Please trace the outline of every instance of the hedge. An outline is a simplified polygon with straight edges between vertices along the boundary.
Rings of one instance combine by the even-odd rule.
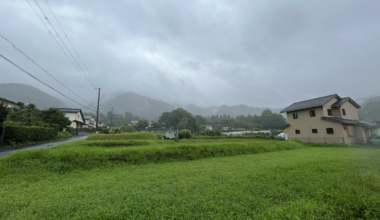
[[[13,143],[34,142],[38,142],[57,139],[56,138],[57,134],[57,132],[56,128],[46,127],[34,127],[14,126],[6,126],[4,141],[7,144]]]

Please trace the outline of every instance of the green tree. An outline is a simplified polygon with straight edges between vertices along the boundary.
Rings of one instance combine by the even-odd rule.
[[[187,129],[184,129],[180,131],[179,134],[179,139],[190,139],[192,136],[191,131]]]
[[[163,112],[161,116],[159,118],[158,123],[163,124],[161,123],[166,123],[166,121],[167,119],[170,114],[170,112]]]
[[[61,131],[68,126],[70,126],[71,122],[67,117],[65,117],[64,113],[57,109],[52,108],[50,109],[41,111],[40,115],[41,115],[43,122],[48,123],[60,125],[59,126],[60,131]]]
[[[120,127],[120,131],[123,132],[134,132],[135,130],[133,126],[128,125],[126,126],[124,125]]]
[[[147,126],[148,128],[149,124],[148,120],[139,120],[138,123],[137,127],[140,129],[145,130],[146,128]]]
[[[4,106],[5,104],[2,100],[0,103],[0,125],[2,125],[5,120],[6,120],[7,116],[10,111],[10,109]]]
[[[157,122],[153,122],[152,124],[152,128],[160,128],[160,124]]]
[[[176,109],[171,112],[170,113],[166,119],[166,126],[168,127],[172,127],[175,129],[189,129],[193,131],[197,131],[199,127],[198,121],[197,120],[192,114],[181,108],[177,109]]]

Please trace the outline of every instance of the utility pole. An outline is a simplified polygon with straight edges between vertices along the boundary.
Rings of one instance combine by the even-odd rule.
[[[95,132],[97,132],[98,131],[99,117],[98,118],[99,114],[99,108],[100,96],[100,92],[101,88],[98,88],[98,100],[97,109],[96,124],[96,128]]]
[[[110,124],[112,127],[112,122],[113,112],[113,108],[111,108],[111,115]]]

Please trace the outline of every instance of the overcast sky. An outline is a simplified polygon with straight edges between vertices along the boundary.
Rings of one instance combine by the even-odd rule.
[[[284,1],[255,0],[215,1],[210,0],[172,1],[151,0],[127,1],[47,1],[90,74],[107,95],[116,92],[133,92],[170,103],[191,103],[206,107],[225,104],[229,105],[244,104],[257,107],[284,107],[294,102],[336,93],[343,97],[350,96],[355,99],[379,93],[380,69],[380,0]],[[0,33],[68,87],[84,98],[91,100],[96,99],[97,93],[64,53],[54,39],[60,42],[54,31],[46,21],[34,0],[28,0],[40,17],[44,20],[43,24],[26,0],[2,0],[0,8]],[[45,82],[73,98],[77,98],[12,47],[0,37],[0,53]],[[23,83],[32,85],[63,100],[61,96],[28,76],[4,60],[0,58],[0,83]],[[50,10],[45,0],[36,0],[60,36],[64,38],[63,33]],[[75,54],[67,39],[62,39],[69,48]],[[50,29],[50,35],[44,24]]]

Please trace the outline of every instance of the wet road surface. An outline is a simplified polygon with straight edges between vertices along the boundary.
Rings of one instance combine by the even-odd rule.
[[[76,141],[84,140],[88,137],[86,136],[82,136],[78,137],[75,137],[63,140],[45,143],[38,144],[32,145],[24,146],[13,148],[4,149],[0,149],[0,157],[8,156],[9,155],[22,150],[37,149],[44,149],[54,147],[59,145]]]

